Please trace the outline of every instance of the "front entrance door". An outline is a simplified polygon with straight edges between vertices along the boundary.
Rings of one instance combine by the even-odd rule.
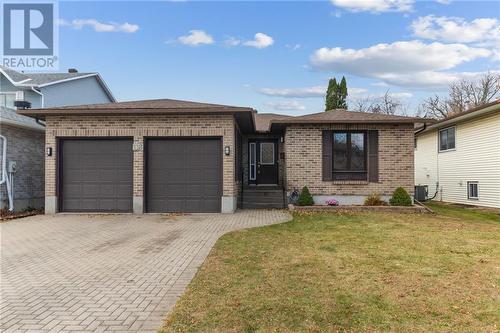
[[[274,140],[257,140],[249,142],[249,184],[268,185],[278,185],[278,159],[277,142]]]

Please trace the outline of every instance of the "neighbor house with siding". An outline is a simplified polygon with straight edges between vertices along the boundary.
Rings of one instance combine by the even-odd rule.
[[[98,73],[80,73],[74,69],[66,73],[29,73],[19,72],[6,67],[0,66],[0,134],[7,140],[6,159],[6,167],[15,162],[16,171],[13,175],[13,206],[15,210],[22,210],[29,207],[34,208],[41,208],[44,204],[44,164],[45,128],[44,123],[36,119],[17,114],[15,109],[17,105],[25,107],[38,108],[63,106],[93,103],[108,103],[116,100]],[[9,205],[7,189],[5,183],[0,186],[0,208],[5,207]]]
[[[415,132],[415,185],[427,187],[430,198],[447,202],[500,208],[500,100],[487,104],[437,122],[431,125],[418,128]]]
[[[45,189],[46,213],[67,212],[232,212],[238,208],[283,208],[287,204],[288,196],[293,190],[308,186],[317,204],[324,205],[327,199],[335,198],[342,204],[362,204],[367,195],[378,192],[386,201],[397,187],[403,187],[412,195],[414,182],[413,155],[414,123],[423,121],[417,118],[336,110],[294,117],[265,114],[259,114],[251,108],[165,99],[161,99],[41,109],[19,110],[19,114],[44,119],[46,126],[46,150],[52,152],[46,156]]]

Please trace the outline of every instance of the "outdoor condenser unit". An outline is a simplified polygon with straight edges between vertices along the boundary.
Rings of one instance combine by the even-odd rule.
[[[415,185],[415,199],[422,202],[427,200],[428,198],[428,187],[426,184],[425,186],[421,185],[417,185],[416,187]]]

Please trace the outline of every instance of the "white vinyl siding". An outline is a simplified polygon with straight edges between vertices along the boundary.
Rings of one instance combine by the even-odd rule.
[[[415,185],[428,185],[430,197],[434,194],[436,183],[439,179],[440,191],[435,199],[453,203],[470,204],[492,207],[500,207],[500,111],[487,117],[470,120],[456,125],[455,142],[455,149],[444,153],[439,153],[438,129],[418,136],[418,147],[415,153]],[[479,199],[468,199],[467,182],[479,182]]]

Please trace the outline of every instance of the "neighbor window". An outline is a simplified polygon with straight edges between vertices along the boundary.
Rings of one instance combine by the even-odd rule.
[[[451,127],[439,131],[439,151],[444,151],[451,150],[455,149],[455,127]]]
[[[15,109],[14,103],[16,98],[15,99],[16,95],[15,93],[9,93],[0,93],[0,106],[7,108],[14,109]]]
[[[334,131],[333,134],[333,180],[367,180],[366,145],[366,132],[349,132],[345,131],[339,132]]]
[[[468,199],[473,199],[477,200],[478,198],[478,182],[476,181],[467,182]]]

